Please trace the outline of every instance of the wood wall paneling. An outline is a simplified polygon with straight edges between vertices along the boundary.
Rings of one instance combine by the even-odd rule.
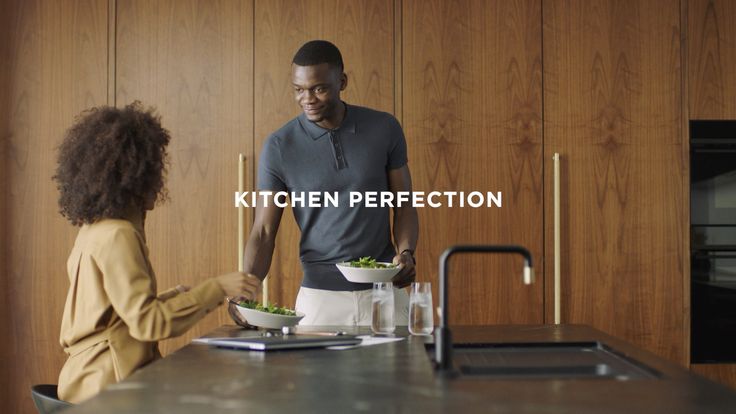
[[[712,380],[728,386],[736,391],[736,364],[691,364],[690,370],[704,376]]]
[[[684,202],[686,206],[690,205],[690,174],[689,117],[689,91],[688,80],[689,66],[687,60],[690,48],[687,35],[688,19],[688,5],[686,1],[680,1],[680,59],[682,71],[680,78],[680,104],[681,110],[680,131],[683,144],[681,150],[682,165],[686,166],[686,171],[681,175],[682,185],[685,190]],[[684,360],[680,361],[686,366],[690,366],[691,342],[691,300],[690,249],[689,208],[685,207],[685,236],[681,241],[683,248],[682,266],[684,270],[682,275],[683,321],[682,337],[684,342],[682,351]]]
[[[280,0],[276,1],[258,1],[255,5],[255,64],[254,73],[255,153],[259,154],[268,135],[299,114],[301,110],[294,99],[291,84],[291,61],[295,52],[306,40],[321,39],[331,41],[341,49],[349,84],[342,97],[346,102],[394,113],[394,3],[388,0],[374,1],[333,0],[305,1]],[[294,306],[302,275],[299,253],[299,230],[288,207],[283,216],[276,243],[276,248],[269,275],[270,300],[286,306]]]
[[[0,62],[4,62],[0,67],[0,195],[0,235],[7,235],[7,224],[9,216],[9,206],[7,194],[9,190],[9,157],[8,153],[11,133],[10,122],[10,101],[11,55],[10,51],[11,15],[13,8],[9,2],[0,0]],[[0,332],[9,332],[10,326],[10,321],[7,315],[11,315],[11,308],[6,293],[9,289],[8,276],[9,267],[7,262],[8,258],[7,250],[10,246],[6,241],[6,237],[0,237],[0,293],[0,321]],[[8,343],[4,342],[0,347],[0,400],[9,402],[11,398],[10,389],[14,375],[14,359],[8,348]]]
[[[736,119],[736,50],[736,2],[729,0],[687,0],[688,14],[688,22],[687,31],[689,47],[688,53],[689,107],[691,119]]]
[[[544,5],[544,44],[545,160],[551,160],[552,154],[558,151],[562,156],[562,322],[589,324],[681,364],[686,362],[683,311],[683,282],[686,261],[683,238],[687,237],[687,192],[682,175],[687,173],[681,127],[679,2],[674,0],[619,1],[613,0],[545,0]],[[552,258],[552,208],[546,210],[547,218],[545,255]],[[552,206],[552,162],[547,162],[546,205]],[[547,260],[547,268],[551,273],[553,261]]]
[[[725,0],[683,0],[688,24],[680,26],[678,0],[490,0],[359,0],[198,1],[192,0],[8,0],[0,2],[0,213],[0,287],[3,293],[0,328],[11,340],[0,347],[0,395],[6,412],[33,413],[27,389],[33,383],[56,382],[64,356],[58,344],[60,319],[68,284],[64,268],[76,231],[57,213],[57,193],[51,180],[60,136],[82,109],[108,102],[120,106],[137,99],[157,107],[172,137],[168,186],[171,200],[151,213],[146,230],[160,289],[179,283],[192,284],[237,267],[236,211],[231,200],[237,185],[237,153],[245,153],[249,161],[246,183],[254,184],[257,157],[267,136],[300,112],[290,89],[290,60],[301,43],[316,38],[331,40],[342,49],[349,80],[345,101],[394,113],[405,127],[415,191],[504,191],[502,209],[421,208],[418,280],[432,281],[437,295],[437,261],[444,248],[455,243],[521,244],[530,248],[537,262],[537,284],[522,286],[519,258],[460,258],[452,262],[452,323],[483,324],[551,322],[551,284],[545,283],[552,257],[551,154],[559,151],[563,157],[563,322],[589,324],[681,363],[686,359],[683,285],[688,257],[682,241],[687,238],[687,160],[681,112],[685,104],[692,118],[736,118],[734,56],[736,3]],[[298,254],[299,233],[290,212],[284,215],[271,271],[271,300],[293,307],[301,276]],[[229,319],[221,309],[182,338],[162,343],[165,354]],[[688,29],[687,94],[682,96],[681,27]],[[734,378],[725,368],[698,367],[693,371],[714,370],[717,378]],[[545,61],[542,92],[542,47]]]
[[[451,244],[519,244],[528,247],[539,265],[543,253],[542,136],[541,2],[537,0],[515,1],[419,1],[405,0],[402,12],[402,36],[403,120],[408,142],[415,191],[503,191],[503,208],[424,208],[419,211],[420,228],[418,280],[435,281],[435,299],[437,292],[437,264],[441,253]],[[524,286],[521,279],[522,262],[519,257],[470,256],[452,259],[450,281],[451,324],[542,323],[544,271],[537,266],[537,282],[531,286]]]
[[[102,104],[106,101],[106,72],[107,0],[24,1],[2,1],[3,37],[3,82],[1,99],[3,172],[2,204],[3,238],[3,301],[4,338],[2,349],[3,412],[22,413],[36,412],[29,397],[30,386],[35,383],[56,383],[65,356],[58,342],[61,317],[68,287],[65,263],[77,231],[58,214],[57,202],[58,194],[51,179],[56,163],[56,148],[76,115],[85,108]]]
[[[686,58],[688,98],[685,102],[689,113],[688,119],[736,119],[736,74],[733,69],[736,65],[736,2],[725,0],[690,0],[682,2],[686,20],[687,50]],[[691,370],[730,387],[736,389],[736,364],[692,364]],[[685,130],[683,135],[688,139],[689,131]],[[687,309],[689,309],[689,289],[687,295],[688,300]],[[691,281],[687,279],[688,289]]]
[[[116,106],[122,106],[136,100],[157,107],[164,126],[171,132],[170,161],[167,184],[170,201],[155,208],[147,219],[146,228],[152,263],[157,275],[159,288],[164,289],[179,284],[194,285],[221,273],[237,270],[237,211],[232,202],[238,183],[238,153],[244,153],[249,163],[253,161],[252,63],[253,59],[252,36],[252,1],[222,0],[209,2],[170,0],[153,2],[141,0],[119,0],[117,4],[116,71]],[[162,350],[165,354],[185,344],[195,337],[231,320],[222,307],[182,337],[162,342]],[[253,182],[252,172],[248,171],[245,183]]]

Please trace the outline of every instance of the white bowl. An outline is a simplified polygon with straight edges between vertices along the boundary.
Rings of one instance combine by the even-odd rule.
[[[389,268],[363,268],[351,266],[349,262],[336,263],[337,267],[346,279],[351,282],[356,283],[390,282],[395,275],[401,270],[398,266]],[[392,263],[382,262],[377,262],[384,265],[392,265]]]
[[[252,325],[269,329],[280,329],[286,326],[293,326],[298,324],[305,314],[301,312],[296,312],[296,316],[279,315],[248,308],[236,305],[237,309],[247,322]]]

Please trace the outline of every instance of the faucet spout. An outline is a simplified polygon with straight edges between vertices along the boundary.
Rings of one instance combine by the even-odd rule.
[[[452,342],[451,333],[448,324],[449,319],[448,298],[448,262],[450,257],[459,253],[512,253],[522,255],[524,259],[523,278],[524,284],[528,285],[534,282],[534,273],[532,263],[532,258],[530,253],[525,247],[510,245],[457,245],[450,247],[444,251],[440,258],[439,276],[440,280],[440,326],[435,332],[435,357],[436,367],[440,372],[449,373],[452,371]]]

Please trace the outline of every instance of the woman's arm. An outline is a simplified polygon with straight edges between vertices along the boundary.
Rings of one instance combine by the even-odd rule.
[[[153,288],[153,278],[149,271],[143,249],[142,242],[133,228],[123,228],[114,229],[109,238],[98,245],[94,257],[102,273],[104,289],[116,313],[124,320],[130,331],[131,336],[141,341],[156,341],[182,334],[221,303],[225,294],[216,279],[209,279],[186,292],[178,294],[164,301],[157,298]]]

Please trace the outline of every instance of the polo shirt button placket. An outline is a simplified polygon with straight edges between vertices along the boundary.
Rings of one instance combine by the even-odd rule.
[[[333,146],[336,161],[337,169],[342,169],[346,168],[346,163],[345,165],[344,159],[341,148],[338,135],[334,131],[330,131],[330,139]]]

